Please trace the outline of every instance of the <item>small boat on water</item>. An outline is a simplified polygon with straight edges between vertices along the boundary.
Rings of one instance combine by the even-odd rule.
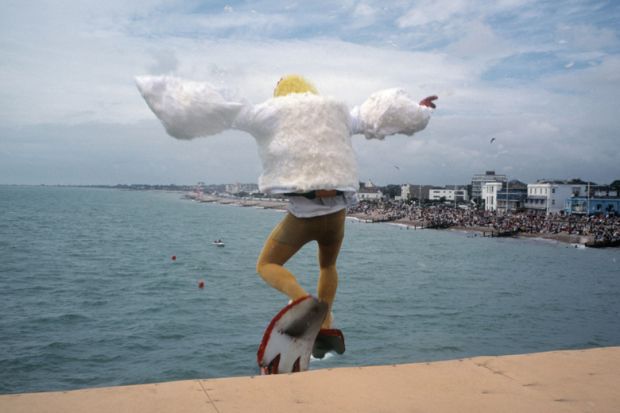
[[[225,245],[225,243],[220,239],[213,241],[213,245],[220,247],[224,247]]]

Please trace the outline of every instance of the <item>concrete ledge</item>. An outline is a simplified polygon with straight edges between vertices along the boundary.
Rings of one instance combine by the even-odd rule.
[[[172,412],[226,413],[231,412],[440,412],[616,412],[620,411],[620,346],[600,349],[564,351],[511,356],[485,357],[430,363],[317,370],[299,374],[180,381],[176,382],[58,392],[5,395],[0,396],[0,413],[75,412],[103,413]]]

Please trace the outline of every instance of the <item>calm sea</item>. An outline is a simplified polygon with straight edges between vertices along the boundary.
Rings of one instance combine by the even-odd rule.
[[[265,285],[255,272],[255,259],[270,229],[283,217],[279,211],[195,203],[181,198],[179,193],[123,191],[108,189],[0,186],[0,394],[257,374],[256,350],[267,322],[288,300]],[[541,240],[483,238],[453,231],[409,230],[394,225],[347,222],[347,237],[339,260],[340,284],[334,312],[336,325],[345,332],[347,353],[311,363],[311,369],[427,361],[481,355],[495,355],[620,345],[620,249],[583,249]],[[289,263],[306,289],[313,290],[317,280],[315,245],[309,245]],[[224,239],[225,248],[214,247],[212,240]],[[206,288],[197,288],[202,279]]]

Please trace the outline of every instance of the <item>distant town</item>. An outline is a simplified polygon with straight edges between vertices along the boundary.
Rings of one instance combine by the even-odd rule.
[[[441,187],[421,184],[407,184],[379,186],[370,181],[360,183],[358,194],[358,203],[348,208],[347,215],[362,222],[389,222],[403,225],[407,228],[455,229],[466,231],[474,236],[513,237],[536,237],[552,239],[578,247],[620,247],[620,179],[603,185],[578,179],[562,180],[539,180],[534,183],[524,183],[517,180],[508,180],[506,175],[496,174],[493,170],[472,176],[470,183],[465,185],[450,185]],[[184,198],[199,202],[279,209],[285,209],[287,204],[286,197],[261,193],[257,185],[252,183],[210,184],[200,182],[193,185],[153,185],[141,184],[119,185],[87,185],[87,187],[110,188],[125,190],[152,190],[182,192]]]
[[[524,183],[518,180],[508,180],[506,175],[497,174],[493,171],[487,171],[483,174],[475,174],[468,185],[448,185],[443,187],[421,184],[392,184],[384,186],[375,185],[372,181],[360,182],[358,197],[359,201],[376,202],[384,202],[395,201],[420,206],[444,205],[467,209],[494,211],[501,213],[516,212],[525,212],[536,214],[616,215],[620,214],[620,180],[616,180],[609,184],[600,184],[584,181],[578,178],[567,180],[539,180],[534,183]],[[208,194],[241,198],[268,198],[274,196],[261,193],[255,183],[211,184],[200,182],[194,185],[154,185],[138,184],[107,186],[103,185],[94,187],[107,187],[130,190],[158,190],[188,192],[198,194]]]

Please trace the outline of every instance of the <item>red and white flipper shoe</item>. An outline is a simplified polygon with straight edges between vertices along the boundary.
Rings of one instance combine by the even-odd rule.
[[[328,311],[328,305],[311,296],[306,296],[292,302],[285,307],[272,319],[265,332],[257,353],[257,362],[262,374],[276,374],[306,371],[308,367],[315,340]]]

